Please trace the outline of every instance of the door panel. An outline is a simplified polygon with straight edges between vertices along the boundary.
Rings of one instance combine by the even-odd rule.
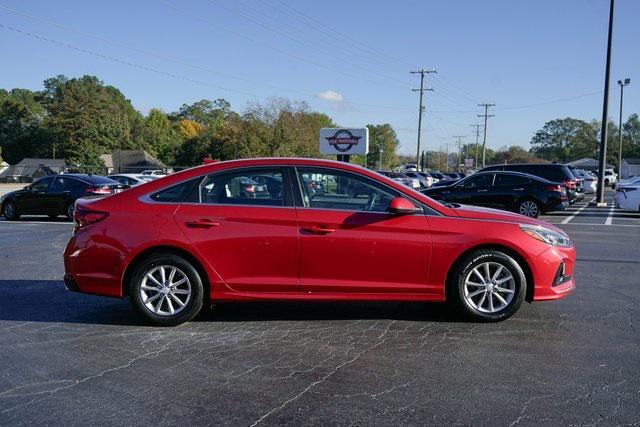
[[[189,202],[181,205],[174,215],[178,225],[199,253],[217,272],[230,290],[240,292],[298,292],[298,224],[295,209],[292,205],[289,182],[282,168],[257,170],[239,170],[215,174],[205,178],[194,190],[197,196],[189,196]],[[259,174],[282,181],[281,192],[269,192],[266,186],[260,185],[250,178],[250,173]]]
[[[298,230],[295,209],[245,206],[224,206],[189,204],[182,204],[175,215],[177,223],[199,254],[210,263],[231,290],[242,292],[293,292],[298,290]]]
[[[298,218],[300,230],[300,286],[302,291],[310,292],[343,293],[425,293],[436,292],[427,285],[430,257],[428,224],[424,215],[395,215],[380,213],[353,212],[309,209],[303,208],[298,210]]]
[[[325,168],[309,168],[296,168],[296,189],[298,208],[297,212],[300,231],[300,288],[303,292],[322,293],[365,293],[386,294],[429,293],[428,278],[430,255],[428,222],[422,213],[413,215],[393,215],[388,212],[389,202],[396,197],[409,197],[379,182],[356,174]],[[317,183],[321,184],[322,191],[317,191]]]
[[[47,200],[48,198],[48,193],[53,177],[46,177],[37,181],[31,185],[31,190],[23,194],[17,202],[17,209],[23,214],[45,214],[49,213],[49,209]]]

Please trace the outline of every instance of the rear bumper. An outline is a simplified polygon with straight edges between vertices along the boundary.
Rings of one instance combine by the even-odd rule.
[[[115,253],[104,246],[97,244],[80,233],[72,236],[67,245],[64,252],[64,261],[65,271],[64,280],[65,286],[69,291],[114,297],[123,297],[121,284],[122,268],[121,258]]]
[[[563,298],[572,292],[576,286],[574,274],[575,260],[575,248],[561,248],[553,247],[543,253],[534,259],[531,265],[534,283],[534,289],[533,300],[538,301],[553,300]],[[559,268],[564,263],[563,275],[562,280],[558,280],[558,274]]]

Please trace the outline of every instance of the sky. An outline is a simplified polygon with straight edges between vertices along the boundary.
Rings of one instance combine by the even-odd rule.
[[[447,1],[407,0],[172,0],[48,1],[0,0],[0,88],[41,89],[43,80],[61,74],[71,77],[91,74],[116,87],[144,114],[154,107],[170,112],[199,99],[226,98],[238,112],[250,104],[278,96],[308,103],[311,109],[329,114],[339,126],[361,127],[367,124],[391,123],[399,135],[401,153],[414,154],[416,149],[418,106],[419,77],[408,72],[422,68],[438,71],[425,77],[424,105],[422,149],[433,150],[452,148],[461,134],[463,143],[475,142],[473,123],[482,123],[480,103],[493,103],[487,131],[488,148],[516,145],[528,147],[532,136],[546,121],[569,116],[586,120],[601,119],[609,0],[451,0]],[[631,85],[625,89],[624,116],[640,111],[640,0],[616,0],[609,113],[617,121],[619,109],[618,79],[631,78]]]

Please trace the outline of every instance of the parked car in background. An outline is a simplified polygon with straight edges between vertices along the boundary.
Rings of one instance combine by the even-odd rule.
[[[615,186],[616,182],[618,181],[618,177],[614,170],[609,168],[610,169],[605,169],[604,180],[605,187],[606,186]]]
[[[144,170],[139,174],[145,175],[164,176],[166,175],[165,172],[159,169],[154,169],[156,170]]]
[[[577,169],[570,167],[571,172],[576,176],[582,179],[583,185],[582,183],[583,190],[585,194],[594,194],[597,189],[597,182],[598,178],[596,176],[585,170]]]
[[[442,201],[488,207],[512,211],[526,216],[535,218],[544,213],[556,210],[564,210],[569,206],[565,188],[562,184],[549,181],[543,178],[517,172],[493,171],[475,173],[449,186],[443,187],[435,187],[421,191],[429,197]]]
[[[451,179],[454,180],[458,180],[464,177],[462,174],[457,173],[453,172],[445,173],[445,175]]]
[[[417,164],[406,164],[402,166],[402,170],[403,172],[412,171],[418,171],[418,167]]]
[[[524,173],[540,177],[552,182],[562,183],[566,188],[569,203],[574,203],[585,197],[582,192],[580,196],[577,190],[577,180],[566,165],[562,164],[502,164],[498,165],[494,165],[483,168],[478,172],[491,171],[512,171]]]
[[[124,185],[131,187],[149,182],[156,179],[160,177],[156,175],[129,174],[114,174],[107,177],[112,179]]]
[[[620,209],[640,212],[640,177],[638,180],[632,182],[628,181],[623,184],[620,182],[616,188],[616,192],[614,196],[614,206]]]
[[[403,184],[411,188],[415,189],[419,189],[421,186],[419,180],[415,178],[411,178],[405,174],[401,172],[389,171],[379,171],[377,172]]]
[[[47,215],[52,218],[62,215],[66,215],[68,219],[72,219],[76,200],[83,197],[102,197],[118,193],[129,187],[111,179],[103,176],[79,174],[61,174],[47,176],[31,184],[23,189],[5,194],[0,200],[2,213],[7,220],[18,220],[21,215]]]
[[[418,179],[418,180],[420,184],[421,188],[427,188],[431,187],[436,180],[425,172],[405,172],[406,173],[404,174],[410,178]]]
[[[445,301],[474,321],[502,321],[515,313],[523,302],[560,299],[574,290],[575,248],[566,233],[557,227],[525,216],[475,207],[445,206],[382,175],[348,163],[314,159],[281,159],[267,158],[221,162],[190,169],[101,200],[78,200],[74,219],[76,226],[64,252],[65,284],[69,290],[114,297],[129,297],[132,305],[149,323],[166,326],[177,325],[195,317],[203,306],[233,301],[284,300],[293,301]],[[234,180],[261,173],[275,174],[283,180],[285,191],[282,197],[244,198]],[[317,181],[342,183],[328,186],[323,195],[310,196],[302,175],[312,176]],[[351,182],[368,189],[368,194],[352,198],[345,192]]]

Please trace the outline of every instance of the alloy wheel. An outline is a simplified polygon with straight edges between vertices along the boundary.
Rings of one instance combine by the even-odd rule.
[[[15,215],[15,208],[12,202],[7,202],[4,207],[4,215],[6,219],[13,218]]]
[[[67,208],[67,212],[66,214],[69,219],[73,219],[74,206],[73,204],[69,204],[69,206]]]
[[[177,267],[169,265],[163,265],[154,267],[145,273],[139,289],[140,295],[140,299],[147,310],[156,315],[163,316],[172,316],[180,312],[187,306],[190,301],[192,292],[191,283],[189,279],[185,273]]]
[[[503,265],[497,262],[485,262],[476,266],[470,271],[465,279],[464,286],[464,295],[465,301],[470,307],[483,313],[496,313],[506,308],[512,301],[514,297],[516,287],[514,278],[511,272]]]
[[[519,213],[526,216],[531,217],[537,217],[538,213],[539,213],[539,209],[536,203],[532,201],[528,200],[527,200],[523,202],[522,202],[519,207]]]

